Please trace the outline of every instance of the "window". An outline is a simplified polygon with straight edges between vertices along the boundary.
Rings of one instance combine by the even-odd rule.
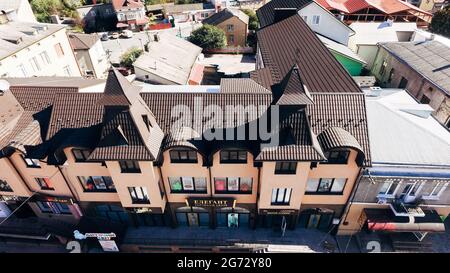
[[[13,192],[12,188],[9,185],[5,180],[1,179],[0,180],[0,192]]]
[[[39,54],[43,63],[46,64],[51,64],[51,60],[50,59],[47,52],[45,51],[44,51]]]
[[[235,40],[234,37],[235,36],[231,34],[231,35],[228,36],[228,43],[230,44],[234,44]]]
[[[87,160],[89,156],[91,151],[90,150],[82,149],[74,149],[76,148],[72,149],[72,153],[74,157],[76,162],[83,162]]]
[[[320,21],[320,15],[313,15],[312,22],[313,25],[319,25]]]
[[[146,187],[128,187],[128,188],[132,201],[133,204],[150,204],[150,202],[148,196]]]
[[[349,151],[332,151],[330,152],[325,153],[326,158],[327,156],[327,161],[321,164],[347,164],[349,155]]]
[[[36,57],[31,57],[33,58],[29,59],[29,61],[31,65],[31,66],[35,72],[40,71],[41,69],[41,68]]]
[[[58,43],[54,45],[55,50],[58,57],[60,58],[64,56],[64,52],[62,47],[60,43]]]
[[[306,16],[302,16],[303,19],[306,23],[307,21],[308,16],[304,15]]]
[[[290,201],[290,198],[292,189],[290,188],[277,188],[272,190],[272,194],[271,205],[289,205]]]
[[[32,168],[40,168],[40,165],[39,160],[35,159],[31,159],[29,158],[23,157],[24,160],[27,166],[27,167]]]
[[[171,163],[197,163],[197,155],[196,151],[190,150],[172,150],[168,153],[170,154]]]
[[[297,162],[276,162],[275,169],[275,174],[296,174]]]
[[[69,207],[67,204],[59,202],[45,202],[37,201],[36,203],[42,213],[64,214],[71,214],[71,212]]]
[[[66,76],[71,76],[71,71],[70,66],[65,66],[64,68],[63,66],[63,71]]]
[[[119,161],[119,163],[121,170],[122,173],[141,173],[138,161],[130,160],[125,160],[123,161]]]
[[[430,191],[426,193],[421,197],[424,199],[428,199],[435,200],[439,199],[440,195],[443,193],[448,186],[449,182],[439,181],[438,181]]]
[[[390,83],[391,83],[394,76],[394,70],[395,72],[394,68],[391,68],[387,82]]]
[[[247,163],[247,151],[237,150],[224,150],[220,151],[220,163]]]
[[[252,178],[242,177],[229,177],[225,178],[216,178],[214,179],[215,185],[215,193],[218,194],[239,193],[246,194],[251,194],[252,192]]]
[[[396,179],[387,179],[383,184],[380,190],[378,195],[380,196],[389,197],[394,197],[395,194],[398,187],[400,183],[400,180]]]
[[[398,86],[398,88],[404,89],[406,88],[408,84],[408,80],[406,78],[402,77]]]
[[[23,77],[27,77],[28,75],[28,74],[24,65],[22,64],[21,64],[17,66],[17,68],[20,73]]]
[[[52,186],[51,182],[49,178],[35,178],[35,180],[42,190],[54,190],[54,188]]]
[[[78,179],[80,182],[85,192],[114,192],[116,191],[115,186],[110,176],[79,176]]]
[[[385,74],[387,65],[387,62],[384,60],[380,68],[379,74],[382,76]]]
[[[428,98],[426,95],[422,95],[422,97],[420,101],[421,104],[429,104],[430,102],[429,96]]]
[[[308,179],[306,189],[306,194],[342,194],[347,180],[346,178],[310,178],[312,179]]]
[[[233,32],[234,30],[234,25],[230,24],[228,24],[227,27],[227,32]]]

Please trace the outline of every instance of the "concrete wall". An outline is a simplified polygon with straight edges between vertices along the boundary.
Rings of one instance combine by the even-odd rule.
[[[98,41],[95,45],[88,50],[76,50],[75,53],[76,58],[82,74],[86,76],[86,70],[92,70],[95,78],[103,79],[107,77],[108,64],[108,60],[105,52],[100,41]]]
[[[420,101],[425,94],[430,100],[429,104],[434,110],[433,115],[440,123],[445,124],[450,119],[450,97],[447,95],[431,82],[426,79],[414,70],[399,61],[384,49],[380,47],[375,59],[371,72],[377,79],[382,87],[392,87],[397,88],[399,85],[402,78],[403,77],[407,79],[408,83],[405,89],[419,101]],[[380,69],[384,61],[387,63],[384,74],[380,74]],[[388,80],[391,69],[394,69],[392,80],[389,82]]]
[[[308,16],[306,21],[308,25],[313,31],[318,33],[341,44],[348,45],[349,37],[352,32],[344,23],[339,20],[332,14],[321,7],[316,2],[312,2],[312,3],[303,8],[297,13],[302,16]],[[313,16],[318,14],[320,17],[319,24],[317,25],[312,24]]]
[[[0,77],[14,77],[49,76],[67,76],[64,71],[64,67],[68,66],[72,77],[81,76],[81,74],[67,36],[65,29],[61,29],[53,34],[26,48],[2,60],[1,59],[0,73]],[[36,57],[40,67],[40,71],[34,71],[30,62],[30,58]],[[54,46],[59,43],[64,51],[64,56],[58,57]],[[45,51],[48,55],[51,63],[47,64],[43,60],[39,54]],[[18,66],[22,64],[24,66],[27,74],[24,76]]]
[[[12,192],[4,191],[0,191],[0,195],[16,196],[25,197],[29,197],[31,194],[30,190],[27,187],[23,182],[19,174],[15,169],[11,163],[7,158],[0,158],[0,179],[6,181],[12,190]]]
[[[217,25],[217,27],[221,28],[225,32],[227,39],[227,46],[233,46],[238,47],[236,46],[244,47],[246,46],[247,30],[247,25],[236,17],[236,16],[233,17]],[[233,25],[235,30],[231,32],[227,31],[227,25]],[[234,35],[234,43],[231,43],[229,40],[230,35]]]

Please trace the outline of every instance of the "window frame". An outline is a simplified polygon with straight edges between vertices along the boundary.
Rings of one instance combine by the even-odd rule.
[[[28,158],[22,155],[22,158],[27,168],[41,168],[40,163],[41,162],[37,159]],[[31,163],[30,165],[28,161],[31,161]]]
[[[327,160],[323,162],[321,162],[321,164],[338,165],[344,165],[348,164],[350,155],[350,150],[332,150],[334,151],[329,151],[325,153],[325,158],[326,156]],[[333,153],[337,153],[340,154],[344,153],[346,154],[345,159],[345,161],[340,158],[342,157],[338,156],[336,160],[331,157]]]
[[[192,178],[193,184],[193,190],[186,190],[184,186],[183,179],[187,177],[168,177],[168,180],[171,194],[188,193],[202,194],[206,194],[207,192],[207,182],[205,177],[190,177],[188,178]],[[172,179],[179,179],[179,180],[181,184],[181,190],[174,190],[172,186]],[[196,182],[200,180],[200,179],[204,179],[205,185],[206,186],[204,190],[199,190],[198,191]]]
[[[171,149],[170,151],[169,149],[169,154],[170,162],[176,164],[182,163],[181,164],[185,163],[190,164],[194,164],[198,163],[198,158],[197,151],[196,151],[192,149]],[[185,152],[186,154],[186,159],[180,159],[183,157],[180,155],[184,155]],[[195,153],[195,159],[192,159],[191,157],[192,153]]]
[[[402,180],[396,179],[391,179],[393,180],[381,182],[384,183],[378,191],[377,198],[395,198],[395,196],[400,187],[401,183],[402,185]],[[389,183],[389,185],[384,194],[380,192],[385,183]],[[396,188],[394,190],[391,194],[388,193],[394,184],[396,184]]]
[[[47,190],[54,191],[55,189],[52,185],[51,180],[47,177],[34,177],[35,182],[37,183],[41,190]]]
[[[292,188],[274,188],[272,189],[271,204],[273,206],[289,206],[290,204],[291,199],[292,195]],[[283,196],[282,200],[284,201],[278,201],[280,193],[280,190],[283,190]],[[289,195],[289,199],[286,202],[286,196]],[[275,202],[274,199],[274,192],[275,194]]]
[[[214,194],[252,194],[253,192],[253,177],[214,177]],[[243,178],[249,178],[250,180],[250,190],[248,191],[242,191],[241,188],[241,183]],[[229,190],[229,178],[237,178],[237,186],[238,190],[237,191],[231,190]],[[225,190],[223,191],[217,190],[216,185],[216,180],[225,180]]]
[[[150,200],[148,196],[148,192],[146,187],[139,186],[136,186],[132,187],[127,187],[129,192],[130,197],[132,202],[132,204],[150,204]],[[138,198],[137,189],[140,189],[141,193],[144,198],[142,199]],[[132,192],[134,192],[136,197],[136,198],[133,197]]]
[[[274,173],[277,175],[294,175],[296,174],[297,166],[297,162],[295,161],[277,161],[275,164],[275,169]],[[283,168],[287,163],[288,167],[289,168]]]
[[[438,182],[434,185],[432,190],[431,191],[428,195],[422,195],[422,199],[427,200],[433,200],[435,201],[440,199],[440,197],[445,190],[446,190],[450,183],[450,182],[440,181],[436,181]],[[436,195],[434,195],[435,190],[439,189],[437,188],[440,187],[439,191],[438,191]],[[441,188],[440,186],[442,184]]]
[[[139,161],[135,160],[119,160],[119,164],[121,171],[121,173],[141,173],[140,164],[139,166]],[[133,166],[128,165],[128,163],[132,163]]]
[[[311,24],[314,25],[320,25],[320,17],[322,16],[318,15],[313,15],[312,17]],[[317,17],[317,22],[315,22],[315,20]]]
[[[72,148],[71,152],[75,160],[75,162],[79,163],[82,162],[86,162],[91,152],[91,150],[87,149],[76,148]],[[79,152],[82,157],[82,159],[78,158],[75,153],[75,151]]]
[[[89,193],[92,192],[117,192],[113,181],[111,177],[107,176],[77,176],[78,181],[79,181],[82,188],[83,188],[83,192]],[[94,177],[96,178],[100,177],[103,181],[106,187],[106,189],[98,189],[94,179]],[[84,185],[83,181],[81,180],[85,177],[86,181],[92,180],[92,186],[93,184],[95,189],[87,189]],[[108,187],[108,183],[105,181],[108,181],[104,178],[109,177],[110,181],[111,179],[111,184],[114,188],[113,189]]]
[[[225,150],[220,150],[219,154],[220,164],[247,164],[248,160],[248,153],[246,150],[232,149],[223,149]],[[231,159],[231,155],[232,153],[236,153],[236,159]],[[239,159],[242,156],[240,155],[244,155],[245,153],[245,160]],[[224,155],[227,155],[227,159],[224,159]]]
[[[0,186],[0,192],[14,192],[10,185],[9,184],[5,179],[0,178],[0,185],[3,185],[4,188],[2,189]]]
[[[342,177],[343,178],[337,177],[339,178],[309,178],[307,181],[307,185],[311,179],[317,179],[318,181],[317,186],[315,191],[308,191],[305,187],[305,195],[343,195],[344,191],[348,181],[348,178]],[[326,179],[331,179],[331,183],[328,191],[319,191],[322,181]],[[332,191],[336,181],[339,179],[345,179],[344,184],[341,191]]]

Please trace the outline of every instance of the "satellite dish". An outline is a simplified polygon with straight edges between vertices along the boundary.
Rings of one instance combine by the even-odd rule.
[[[4,80],[1,80],[0,78],[0,91],[6,92],[5,91],[9,90],[10,84],[8,81]]]

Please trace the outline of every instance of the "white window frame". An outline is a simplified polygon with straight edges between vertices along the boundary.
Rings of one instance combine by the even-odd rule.
[[[313,15],[312,18],[311,24],[314,25],[320,25],[320,15]],[[316,22],[317,19],[317,24]]]
[[[399,180],[395,190],[394,190],[392,194],[386,194],[378,193],[377,196],[379,198],[395,198],[395,196],[400,187],[401,183],[402,185],[403,180]],[[382,182],[383,184],[386,183],[390,183],[389,187],[386,189],[386,193],[389,192],[389,191],[393,185],[398,179],[391,179],[391,181],[386,181]],[[381,188],[380,189],[381,191]]]
[[[427,200],[439,200],[440,197],[445,190],[448,186],[450,182],[438,181],[437,182],[433,188],[429,195],[424,195],[423,194],[422,199]],[[433,195],[440,185],[442,185],[443,183],[443,185],[439,191],[436,195]]]

